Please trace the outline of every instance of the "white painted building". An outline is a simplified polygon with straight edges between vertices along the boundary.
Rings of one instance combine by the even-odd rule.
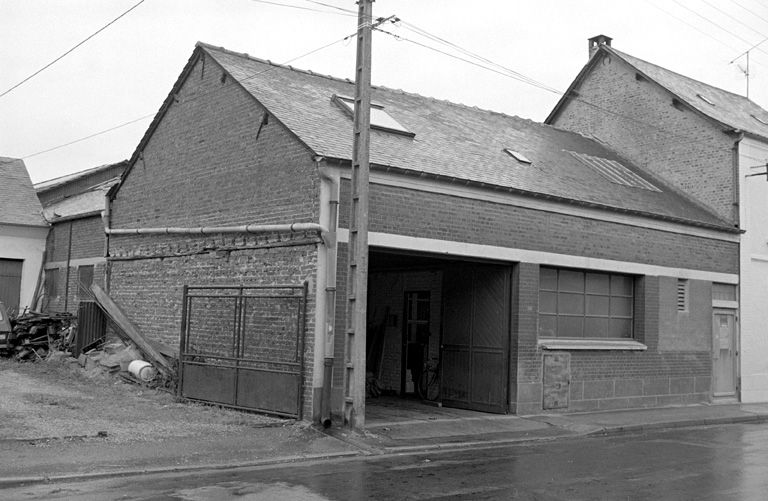
[[[40,274],[44,256],[46,239],[49,227],[42,216],[42,208],[31,182],[29,175],[22,160],[0,157],[0,299],[10,311],[22,311],[26,308],[32,308],[35,295],[40,279]]]

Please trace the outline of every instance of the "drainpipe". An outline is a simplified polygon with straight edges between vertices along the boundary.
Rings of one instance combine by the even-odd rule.
[[[326,230],[322,225],[315,223],[288,223],[286,224],[250,225],[211,227],[161,227],[114,229],[105,226],[105,233],[108,235],[163,235],[167,234],[178,235],[198,235],[231,233],[244,233],[249,234],[275,232],[292,232],[315,231],[325,234]]]
[[[71,258],[72,244],[73,222],[75,221],[70,221],[69,224],[68,251],[67,253],[65,286],[65,293],[64,312],[68,311],[69,288],[70,270]]]
[[[323,314],[324,336],[324,354],[323,377],[321,400],[321,413],[320,420],[322,425],[326,428],[330,427],[332,423],[331,413],[332,404],[332,383],[334,359],[335,331],[336,290],[337,260],[337,225],[339,200],[338,193],[338,182],[334,177],[318,169],[322,180],[329,185],[328,194],[328,230],[325,241],[326,246],[325,279],[325,310]]]

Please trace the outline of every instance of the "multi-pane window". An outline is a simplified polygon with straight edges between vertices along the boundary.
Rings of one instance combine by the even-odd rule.
[[[634,286],[633,276],[609,273],[540,267],[539,303],[539,337],[574,338],[632,338]]]

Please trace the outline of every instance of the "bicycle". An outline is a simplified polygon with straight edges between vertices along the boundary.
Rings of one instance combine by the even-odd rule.
[[[440,362],[438,358],[434,358],[425,362],[424,369],[420,377],[416,388],[419,396],[421,399],[429,401],[437,401],[440,397]]]

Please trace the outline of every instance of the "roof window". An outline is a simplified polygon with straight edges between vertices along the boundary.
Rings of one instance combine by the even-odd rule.
[[[370,128],[404,135],[414,137],[416,134],[408,130],[390,115],[386,112],[383,105],[371,102]],[[333,94],[332,100],[344,111],[351,117],[354,117],[354,99],[350,97]]]
[[[593,169],[613,183],[635,188],[645,189],[651,191],[662,192],[658,188],[621,164],[615,160],[611,160],[586,154],[569,151],[569,153],[586,165]]]
[[[530,164],[532,164],[532,161],[522,154],[517,151],[509,149],[510,148],[504,148],[504,152],[505,152],[521,163]]]
[[[764,125],[768,125],[768,121],[761,118],[753,114],[751,116],[757,121],[762,124]]]
[[[699,98],[708,104],[712,106],[716,105],[715,104],[714,102],[705,96],[701,94],[696,94],[698,98]]]

